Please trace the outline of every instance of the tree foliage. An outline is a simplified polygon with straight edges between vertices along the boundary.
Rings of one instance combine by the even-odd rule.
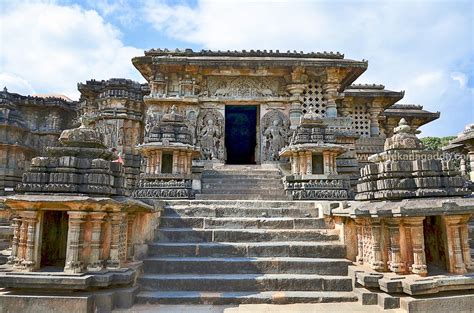
[[[421,138],[422,143],[425,145],[425,149],[433,151],[439,151],[441,150],[443,146],[447,145],[452,139],[457,138],[454,136],[449,136],[445,137],[427,137]]]

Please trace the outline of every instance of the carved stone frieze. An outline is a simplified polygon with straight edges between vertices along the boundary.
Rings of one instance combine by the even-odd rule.
[[[213,76],[207,78],[208,96],[221,97],[247,98],[264,97],[274,97],[286,94],[283,89],[284,83],[281,78],[271,77],[248,77],[244,76],[232,77],[219,77]]]

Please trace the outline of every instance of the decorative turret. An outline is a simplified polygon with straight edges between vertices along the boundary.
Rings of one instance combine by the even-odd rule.
[[[159,123],[151,126],[146,143],[141,144],[137,148],[146,159],[146,168],[141,176],[136,189],[132,195],[137,198],[188,198],[193,196],[191,172],[192,160],[200,155],[200,149],[192,144],[192,134],[185,122],[185,117],[176,111],[176,107],[172,106],[169,112],[163,115]]]
[[[361,178],[357,187],[358,192],[356,199],[360,200],[381,199],[400,199],[416,197],[451,196],[461,196],[467,194],[467,189],[463,188],[464,181],[459,172],[454,170],[454,164],[450,161],[446,161],[440,158],[437,152],[424,150],[423,145],[413,132],[406,120],[402,118],[394,131],[394,136],[386,139],[384,146],[385,151],[368,157],[370,164],[361,169]]]
[[[81,117],[81,127],[65,130],[60,134],[59,141],[62,146],[56,147],[47,147],[47,157],[37,157],[32,159],[30,170],[24,174],[22,183],[18,185],[17,191],[29,193],[67,193],[115,196],[126,195],[125,182],[122,166],[119,162],[114,162],[118,156],[108,149],[103,142],[103,135],[96,129],[90,127],[90,117],[85,115]]]
[[[291,162],[291,174],[285,178],[285,188],[288,194],[295,199],[345,199],[348,197],[349,179],[350,178],[337,174],[336,157],[347,150],[343,145],[336,144],[336,136],[334,131],[328,127],[327,121],[323,118],[321,114],[315,113],[313,108],[310,108],[308,112],[301,117],[300,124],[294,132],[289,145],[281,150],[280,156],[285,157],[289,157]]]

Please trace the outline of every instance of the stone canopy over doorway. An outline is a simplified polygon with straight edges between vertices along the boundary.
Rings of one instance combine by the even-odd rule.
[[[225,105],[225,145],[227,152],[227,164],[256,164],[257,129],[257,106],[251,105]]]

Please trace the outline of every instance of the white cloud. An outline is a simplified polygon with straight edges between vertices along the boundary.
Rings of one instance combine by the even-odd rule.
[[[5,85],[12,91],[17,92],[34,91],[42,93],[62,93],[73,99],[78,99],[77,83],[93,78],[100,79],[107,79],[111,77],[126,77],[134,79],[141,79],[140,75],[133,67],[131,63],[131,57],[142,54],[142,50],[124,45],[120,39],[121,34],[117,29],[103,20],[96,11],[82,9],[78,6],[63,6],[50,2],[32,2],[18,3],[12,2],[7,10],[3,10],[1,14],[2,26],[0,30],[0,36],[2,40],[2,52],[0,58],[0,85]]]
[[[21,94],[33,94],[36,92],[35,91],[28,81],[12,74],[4,73],[0,73],[0,81],[2,85],[2,88],[6,87],[9,91],[14,92]]]
[[[413,79],[413,82],[416,86],[421,87],[426,87],[431,86],[437,82],[443,77],[442,72],[438,71],[434,72],[423,73],[418,75]]]
[[[460,88],[465,88],[467,84],[468,78],[466,74],[459,72],[455,72],[451,73],[451,79],[458,82]]]

